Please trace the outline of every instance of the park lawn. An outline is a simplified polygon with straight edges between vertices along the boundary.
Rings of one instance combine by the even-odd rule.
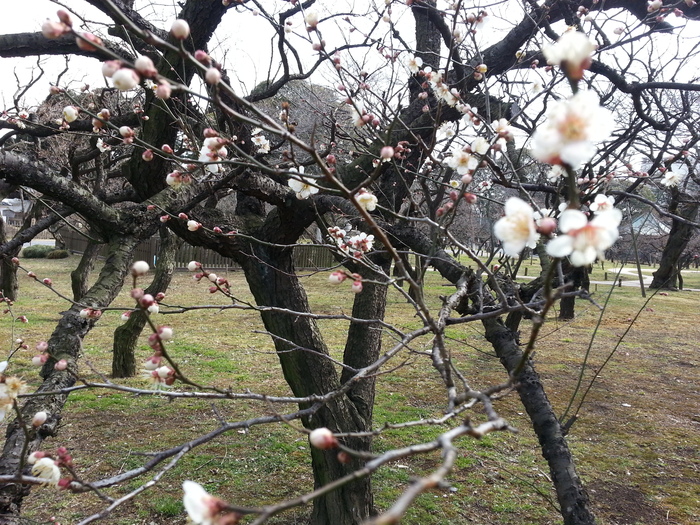
[[[600,312],[597,306],[607,302],[609,287],[599,286],[591,302],[579,301],[576,320],[559,323],[554,316],[543,329],[534,359],[558,415],[564,413],[580,378],[579,397],[611,352],[616,350],[589,391],[568,438],[601,524],[692,523],[700,520],[699,478],[700,414],[698,387],[700,324],[699,293],[684,291],[643,299],[636,288],[614,288],[596,337],[589,346]],[[149,453],[177,445],[217,426],[219,417],[233,421],[277,410],[291,412],[295,408],[250,402],[175,400],[92,390],[73,393],[69,398],[58,435],[46,441],[46,451],[62,445],[71,449],[78,473],[90,481],[143,465]],[[403,523],[424,525],[462,523],[498,524],[559,523],[547,468],[518,398],[513,393],[496,402],[496,408],[520,432],[492,434],[479,441],[464,437],[459,443],[462,453],[446,487],[425,493],[408,512]],[[212,492],[240,505],[262,505],[312,490],[307,438],[290,426],[259,426],[228,434],[187,454],[156,486],[131,503],[124,504],[103,522],[115,524],[185,524],[180,485],[184,479],[196,479]],[[157,315],[156,323],[173,325],[177,338],[167,347],[189,377],[199,382],[238,391],[290,394],[257,313],[239,310],[195,310],[182,315]],[[441,417],[446,397],[421,343],[402,355],[405,364],[393,373],[379,376],[375,424]],[[64,303],[40,284],[24,277],[13,314],[29,316],[29,324],[11,323],[8,314],[0,319],[0,332],[8,353],[18,336],[32,345],[49,337]],[[476,322],[447,329],[454,360],[476,389],[506,380],[504,373]],[[40,487],[25,500],[24,515],[34,523],[73,523],[107,506],[94,495],[75,496]],[[111,336],[130,300],[126,288],[85,340],[81,369],[86,379],[99,380],[111,370]],[[379,471],[374,480],[377,507],[387,508],[414,477],[429,474],[440,460],[436,453],[404,459]],[[353,299],[348,286],[329,287],[326,273],[304,276],[314,313],[350,313]],[[188,273],[177,273],[165,304],[226,304],[222,296],[209,294],[204,283],[195,284]],[[25,267],[53,280],[56,289],[69,296],[68,272],[77,264],[76,256],[66,260],[21,260]],[[431,439],[445,427],[423,426],[384,432],[374,443],[377,451]],[[387,320],[403,327],[419,326],[412,309],[398,292],[390,292]],[[321,327],[333,357],[342,357],[347,322],[321,321]],[[37,370],[30,365],[32,349],[14,356],[9,370],[26,378],[32,390],[39,384]],[[426,302],[435,310],[449,290],[435,272],[426,272]],[[217,271],[231,280],[239,302],[252,300],[241,273]],[[310,508],[302,507],[276,517],[271,523],[288,524],[302,523]],[[117,498],[152,477],[148,476],[105,492]],[[119,381],[127,386],[147,387],[146,379],[139,377]],[[143,337],[138,351],[140,361],[151,355]],[[530,325],[523,322],[521,340],[527,340]],[[638,314],[637,320],[616,349],[615,345]],[[469,414],[477,422],[484,417],[478,409]],[[387,335],[385,347],[394,343]]]

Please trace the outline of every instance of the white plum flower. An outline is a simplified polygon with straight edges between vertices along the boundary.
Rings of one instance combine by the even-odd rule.
[[[99,151],[103,153],[110,150],[111,146],[110,145],[105,143],[102,138],[99,138],[96,143],[96,147],[97,147]]]
[[[534,248],[537,244],[539,237],[533,217],[534,212],[531,206],[521,199],[516,197],[510,197],[505,204],[505,216],[498,220],[494,226],[494,235],[502,242],[504,254],[515,258],[525,247]]]
[[[479,136],[472,142],[471,147],[472,151],[480,155],[485,155],[489,150],[491,146],[489,141],[483,137]]]
[[[420,70],[423,64],[422,58],[413,55],[409,55],[407,62],[407,66],[409,70],[412,74],[417,74]]]
[[[361,207],[370,212],[375,210],[377,205],[378,201],[377,197],[368,191],[361,187],[356,196],[356,200]]]
[[[288,181],[288,186],[295,192],[297,199],[303,200],[309,198],[310,196],[319,192],[319,188],[316,186],[309,180],[303,177],[304,169],[301,165],[298,170],[293,168],[288,171],[299,173],[296,175],[292,175]]]
[[[67,123],[71,123],[77,119],[79,115],[79,109],[74,106],[66,106],[63,110],[63,118]]]
[[[56,486],[61,478],[61,473],[59,468],[54,460],[44,456],[33,464],[31,471],[33,475],[43,480],[47,483]]]
[[[612,210],[614,206],[615,202],[615,198],[612,196],[607,196],[603,194],[599,194],[595,196],[594,202],[589,205],[589,209],[596,214]]]
[[[269,153],[270,149],[270,144],[268,140],[264,135],[260,134],[255,134],[251,139],[253,143],[257,148],[257,153]]]
[[[664,174],[663,179],[659,182],[667,187],[673,187],[678,186],[682,179],[682,175],[679,174],[668,169]]]
[[[569,77],[578,80],[582,79],[583,70],[589,67],[591,62],[591,55],[597,48],[596,44],[590,40],[588,36],[581,32],[570,30],[561,35],[556,43],[543,46],[542,51],[549,65],[558,65],[564,69]]]
[[[225,509],[226,505],[222,500],[211,495],[198,483],[191,481],[183,481],[183,488],[184,493],[183,500],[184,507],[193,523],[197,525],[216,525],[219,521],[221,511]]]
[[[566,177],[566,170],[560,165],[553,165],[547,174],[547,180],[552,184],[557,184],[562,178]]]
[[[452,156],[445,160],[445,164],[456,171],[459,175],[463,175],[468,172],[474,170],[478,167],[479,161],[472,155],[462,150],[456,150],[452,152]]]
[[[565,163],[576,169],[593,157],[596,151],[595,143],[607,139],[611,132],[614,124],[612,113],[608,110],[600,106],[598,97],[593,91],[580,91],[569,99],[552,103],[546,113],[547,121],[538,127],[532,138],[532,154],[538,160],[552,164],[558,164]]]
[[[579,210],[567,209],[562,212],[558,222],[562,234],[549,242],[546,247],[547,253],[553,257],[564,257],[568,256],[573,266],[582,266],[592,264],[598,258],[603,259],[605,250],[611,247],[618,238],[618,227],[622,218],[622,213],[617,209],[613,208],[607,211],[599,213],[589,222],[585,214]]]

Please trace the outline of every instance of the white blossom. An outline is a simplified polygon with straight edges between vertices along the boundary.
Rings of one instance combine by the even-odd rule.
[[[377,197],[368,191],[363,188],[358,191],[356,196],[356,200],[361,207],[370,212],[375,210],[377,205],[378,201]]]
[[[573,266],[582,266],[591,264],[598,258],[604,258],[604,252],[614,244],[618,237],[618,227],[622,218],[621,212],[615,208],[598,214],[589,222],[585,214],[578,210],[567,209],[563,211],[559,219],[559,226],[562,234],[548,243],[546,249],[548,254],[553,257],[563,257],[568,256]]]
[[[198,483],[191,481],[183,481],[183,488],[184,493],[183,500],[184,507],[193,523],[197,525],[217,525],[219,512],[224,509],[225,505],[223,501],[211,495]]]
[[[60,469],[52,458],[44,457],[34,463],[31,470],[33,475],[46,481],[46,483],[53,485],[57,485],[61,477]]]
[[[592,158],[596,151],[595,143],[607,139],[611,132],[614,124],[611,112],[599,105],[598,95],[591,91],[581,91],[569,99],[552,103],[546,113],[547,121],[538,127],[533,136],[531,146],[533,156],[538,160],[552,164],[558,164],[565,163],[576,169]]]
[[[595,198],[593,203],[590,204],[589,209],[596,214],[604,212],[609,211],[614,207],[615,202],[615,198],[612,196],[607,196],[603,194],[598,194]]]
[[[667,170],[664,174],[663,178],[660,183],[667,187],[673,187],[678,186],[682,179],[682,175],[677,173],[670,170]]]
[[[136,87],[140,81],[138,74],[134,70],[127,68],[122,68],[113,73],[111,78],[114,86],[121,91],[127,91]]]
[[[413,55],[409,55],[407,62],[407,66],[409,70],[413,74],[417,74],[420,70],[423,64],[422,58]]]
[[[288,181],[288,186],[295,192],[297,199],[303,200],[309,198],[310,196],[319,192],[319,188],[313,184],[310,180],[303,177],[304,169],[301,165],[298,170],[293,168],[288,171],[298,173],[298,175],[292,175]]]
[[[591,55],[596,49],[596,44],[591,41],[588,36],[581,32],[570,30],[561,35],[556,43],[543,46],[542,51],[549,65],[558,65],[565,69],[567,74],[574,79],[581,79],[583,70],[590,66],[591,59]]]
[[[494,226],[494,235],[502,242],[504,254],[515,258],[526,247],[534,248],[539,238],[536,228],[535,222],[533,218],[534,212],[531,206],[521,199],[516,197],[510,197],[505,204],[505,216],[498,220]]]
[[[460,149],[452,151],[452,156],[445,159],[445,164],[456,171],[459,175],[463,175],[469,171],[475,170],[478,166],[479,162],[474,156]]]

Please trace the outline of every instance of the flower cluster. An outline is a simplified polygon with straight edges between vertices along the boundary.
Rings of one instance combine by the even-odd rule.
[[[55,453],[56,459],[46,452],[41,451],[37,451],[29,455],[26,462],[32,466],[31,473],[38,478],[42,479],[45,484],[52,485],[59,488],[67,488],[73,480],[69,477],[65,478],[61,478],[61,472],[60,467],[73,467],[73,459],[71,455],[65,447],[58,447]],[[44,413],[38,413],[34,416],[34,420],[46,420],[47,415]]]
[[[226,147],[231,141],[218,136],[218,133],[211,129],[207,128],[202,146],[199,153],[198,162],[207,163],[206,168],[209,172],[216,174],[220,172],[220,162],[228,156],[228,151]]]
[[[228,297],[232,297],[230,283],[226,278],[219,276],[212,272],[207,271],[198,261],[190,261],[187,267],[190,272],[195,272],[193,279],[198,282],[205,278],[213,284],[209,288],[209,293],[215,293],[220,292]]]
[[[333,271],[329,276],[329,282],[332,284],[340,284],[349,278],[352,280],[351,291],[356,294],[361,292],[363,289],[362,276],[356,273],[348,274],[342,271]]]
[[[251,139],[252,143],[256,146],[258,154],[265,154],[270,152],[270,143],[268,139],[262,134],[262,130],[259,128],[255,128],[251,134]]]

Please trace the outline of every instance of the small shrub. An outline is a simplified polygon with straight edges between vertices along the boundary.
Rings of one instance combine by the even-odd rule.
[[[67,258],[70,256],[70,252],[66,250],[58,249],[59,250],[54,250],[48,253],[46,256],[47,259],[60,259]]]
[[[34,245],[28,247],[23,250],[22,255],[25,258],[46,258],[48,253],[55,250],[54,246],[40,245]]]

